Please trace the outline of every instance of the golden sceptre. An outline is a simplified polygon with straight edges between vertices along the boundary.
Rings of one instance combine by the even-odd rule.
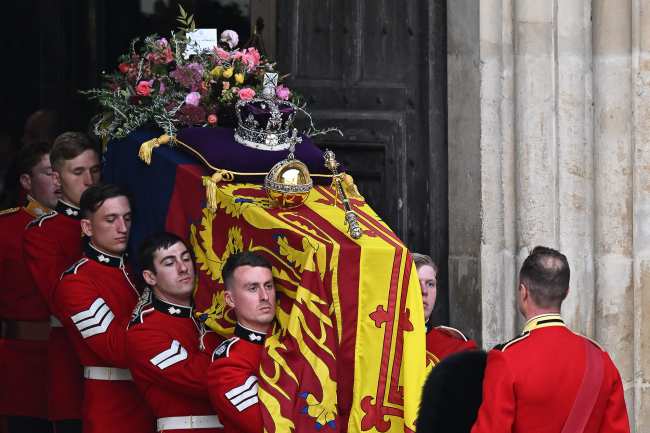
[[[334,152],[326,150],[323,155],[325,161],[325,165],[333,174],[332,186],[336,189],[338,195],[340,195],[345,209],[345,221],[348,226],[348,232],[353,239],[359,239],[363,233],[358,221],[357,213],[355,213],[343,187],[341,177],[338,172],[339,163],[336,160]]]

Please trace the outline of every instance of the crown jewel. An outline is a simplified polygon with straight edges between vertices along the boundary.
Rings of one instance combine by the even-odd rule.
[[[291,128],[298,108],[291,102],[279,99],[276,95],[278,74],[273,72],[266,72],[264,76],[264,84],[261,97],[251,99],[247,101],[243,100],[238,101],[235,107],[238,123],[234,137],[237,142],[245,146],[263,150],[274,151],[286,150],[303,140],[298,135],[297,128]]]

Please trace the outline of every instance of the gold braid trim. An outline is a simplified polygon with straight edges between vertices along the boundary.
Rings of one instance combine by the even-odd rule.
[[[191,153],[201,161],[205,166],[214,171],[212,176],[202,176],[202,183],[206,190],[206,196],[208,207],[215,212],[217,205],[216,193],[218,184],[222,181],[232,182],[236,176],[266,176],[268,172],[240,172],[227,170],[216,167],[209,163],[203,155],[190,146],[179,140],[177,137],[164,134],[159,137],[152,139],[142,143],[138,154],[141,160],[150,166],[151,162],[153,150],[161,145],[167,144],[173,142]],[[355,198],[363,198],[356,187],[351,176],[341,173],[336,176],[342,177],[348,193]],[[335,178],[333,174],[320,174],[310,173],[310,177],[318,177]]]

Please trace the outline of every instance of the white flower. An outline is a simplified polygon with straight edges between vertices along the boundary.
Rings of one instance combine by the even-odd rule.
[[[238,35],[235,31],[231,30],[226,30],[221,33],[220,41],[224,43],[228,44],[229,48],[233,49],[238,45],[239,39]]]

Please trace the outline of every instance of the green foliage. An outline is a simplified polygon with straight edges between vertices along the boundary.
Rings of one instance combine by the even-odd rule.
[[[179,12],[180,14],[177,20],[180,24],[178,28],[181,32],[186,33],[190,33],[196,31],[196,26],[194,20],[193,14],[189,15],[187,13],[184,9],[180,3],[179,6]]]

